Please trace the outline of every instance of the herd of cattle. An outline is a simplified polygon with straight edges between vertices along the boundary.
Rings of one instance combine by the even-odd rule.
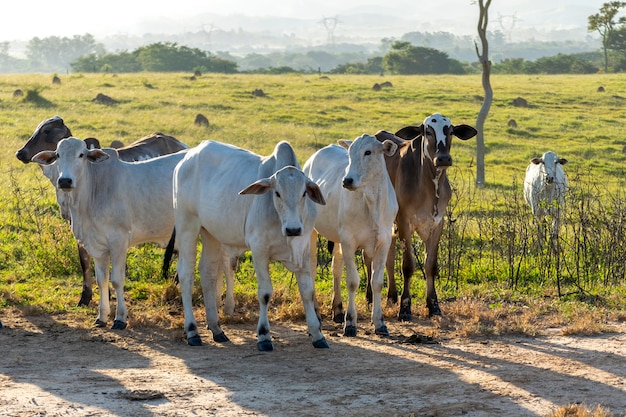
[[[452,165],[450,150],[453,135],[464,141],[477,135],[476,129],[465,124],[453,125],[450,119],[436,112],[418,126],[408,126],[395,133],[380,131],[374,135],[363,134],[352,141],[343,140],[320,149],[301,166],[290,143],[279,142],[270,156],[262,156],[232,145],[209,140],[191,148],[172,137],[156,133],[119,149],[102,148],[96,139],[76,139],[58,115],[40,123],[27,143],[15,155],[22,163],[37,162],[56,189],[57,201],[76,238],[83,275],[83,289],[79,304],[88,306],[92,297],[92,258],[99,291],[99,307],[96,326],[105,326],[109,317],[109,280],[116,293],[117,306],[112,329],[125,329],[128,315],[123,293],[127,250],[132,246],[150,241],[167,248],[163,263],[166,271],[174,251],[178,252],[177,270],[184,311],[184,328],[189,345],[202,344],[191,304],[199,235],[202,242],[199,267],[208,328],[216,342],[229,341],[218,323],[218,305],[221,301],[222,274],[227,275],[225,314],[232,314],[234,308],[233,281],[239,255],[251,250],[257,280],[260,311],[257,327],[258,350],[273,351],[268,314],[272,288],[269,269],[270,261],[278,261],[295,274],[313,347],[328,348],[322,331],[315,291],[318,234],[330,241],[334,283],[333,320],[344,323],[344,336],[357,335],[357,313],[355,299],[360,280],[354,255],[361,249],[367,270],[367,297],[372,304],[371,319],[376,334],[386,337],[389,333],[383,319],[381,293],[386,269],[388,280],[388,301],[398,303],[394,272],[397,236],[400,240],[404,283],[398,318],[411,321],[410,281],[416,267],[411,244],[414,232],[425,244],[426,305],[430,316],[442,314],[435,289],[438,247],[444,223],[443,219],[452,191],[445,170]],[[523,192],[537,218],[549,216],[558,224],[558,210],[568,183],[560,166],[567,161],[548,151],[542,158],[534,158],[528,168]],[[344,264],[348,294],[347,310],[343,309],[340,287]]]

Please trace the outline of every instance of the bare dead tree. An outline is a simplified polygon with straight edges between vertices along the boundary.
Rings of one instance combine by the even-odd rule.
[[[477,55],[482,67],[482,83],[485,94],[483,102],[477,118],[476,125],[478,133],[476,137],[477,146],[476,177],[476,184],[482,187],[485,183],[485,170],[484,155],[485,151],[484,138],[484,124],[491,106],[493,95],[493,91],[490,82],[491,61],[489,60],[487,34],[488,16],[488,9],[492,0],[478,0],[480,11],[478,26],[478,34],[481,41],[481,51],[479,51],[479,47],[476,41],[474,42]]]

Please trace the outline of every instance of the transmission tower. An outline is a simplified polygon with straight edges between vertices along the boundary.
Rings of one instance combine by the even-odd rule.
[[[511,35],[516,23],[520,20],[517,17],[516,13],[510,15],[504,15],[498,14],[498,21],[501,28],[506,37],[508,42],[511,42]]]
[[[339,21],[336,15],[335,17],[323,17],[320,23],[322,23],[326,29],[327,33],[327,44],[331,45],[335,45],[334,32],[336,27],[339,22]]]

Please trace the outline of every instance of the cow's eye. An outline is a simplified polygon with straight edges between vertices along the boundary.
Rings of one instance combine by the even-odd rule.
[[[277,198],[281,198],[281,196],[279,192],[277,191],[275,191],[275,195]]]
[[[306,191],[304,191],[302,196],[303,198],[306,197]]]
[[[84,157],[84,153],[80,153],[78,156],[78,158],[83,158]]]
[[[370,150],[366,150],[368,151],[365,151],[364,155],[367,156],[371,155],[371,151]]]

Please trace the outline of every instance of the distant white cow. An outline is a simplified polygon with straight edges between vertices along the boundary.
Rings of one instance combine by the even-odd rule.
[[[117,298],[117,308],[113,329],[124,329],[127,324],[127,310],[124,299],[124,286],[126,259],[128,247],[147,242],[153,242],[164,246],[168,243],[174,224],[172,197],[172,175],[175,167],[184,157],[186,150],[140,162],[125,162],[119,159],[118,152],[113,149],[88,149],[84,141],[74,138],[60,140],[56,151],[41,151],[33,157],[32,161],[44,165],[49,165],[56,161],[58,172],[57,188],[67,193],[72,232],[76,239],[94,259],[100,298],[99,313],[95,325],[105,326],[110,313],[109,298],[109,273]]]
[[[360,280],[355,260],[355,252],[360,248],[371,259],[372,277],[373,307],[371,315],[376,334],[388,337],[388,331],[383,319],[381,300],[385,264],[392,237],[393,224],[398,210],[398,205],[394,189],[386,169],[384,157],[393,155],[397,149],[397,145],[389,140],[380,143],[373,135],[362,135],[354,141],[338,141],[341,146],[331,145],[321,149],[308,159],[303,168],[304,173],[318,184],[327,201],[326,206],[320,208],[315,224],[316,231],[334,243],[333,256],[334,295],[332,304],[335,321],[342,315],[341,290],[342,263],[346,264],[346,280],[348,291],[348,308],[345,313],[344,336],[357,336],[357,315],[355,299]],[[312,268],[316,267],[316,253],[312,251]]]
[[[321,331],[321,321],[316,308],[314,288],[310,272],[309,244],[317,211],[316,204],[326,203],[318,187],[301,172],[293,148],[286,142],[279,143],[271,156],[263,157],[243,149],[213,141],[206,141],[190,151],[174,171],[174,205],[176,232],[179,249],[178,272],[184,309],[185,329],[188,345],[201,345],[191,299],[196,261],[198,234],[202,242],[202,252],[199,266],[208,326],[215,341],[224,342],[228,340],[219,325],[214,293],[221,262],[220,244],[233,258],[250,248],[257,276],[260,311],[257,329],[257,348],[262,351],[273,350],[268,319],[268,306],[273,291],[269,271],[270,260],[280,261],[290,270],[295,273],[304,307],[309,333],[316,348],[328,348],[327,343]]]
[[[556,153],[550,151],[543,154],[542,158],[532,158],[526,172],[524,183],[524,196],[539,224],[539,231],[541,243],[545,239],[544,222],[548,219],[552,219],[551,239],[556,239],[560,225],[561,212],[564,206],[564,196],[568,189],[568,181],[562,166],[566,164],[567,160],[563,158],[559,158]]]

